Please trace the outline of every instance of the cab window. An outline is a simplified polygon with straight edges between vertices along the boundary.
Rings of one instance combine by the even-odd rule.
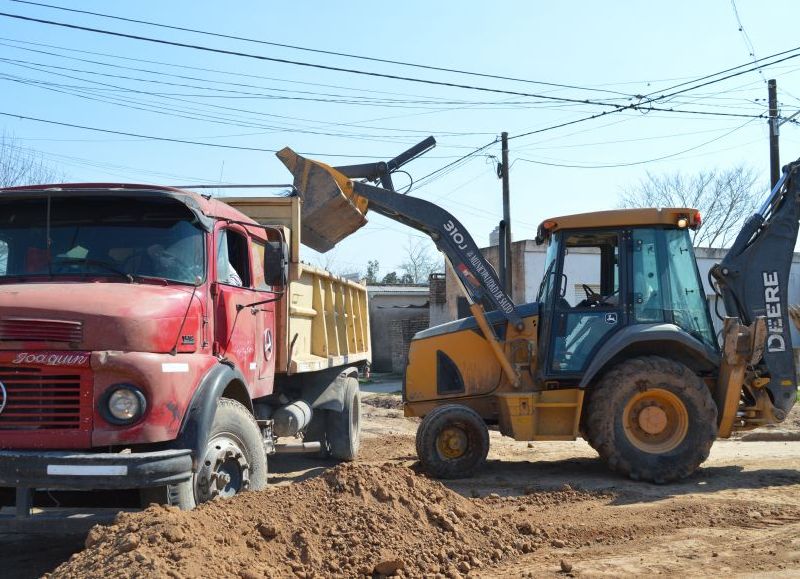
[[[620,271],[619,236],[617,232],[600,231],[596,232],[564,233],[564,252],[560,275],[556,278],[559,290],[555,297],[551,372],[571,374],[581,372],[605,337],[622,325],[620,302]]]
[[[238,232],[228,229],[224,229],[219,232],[217,251],[217,282],[224,284],[234,286],[251,287],[251,279],[247,238]]]

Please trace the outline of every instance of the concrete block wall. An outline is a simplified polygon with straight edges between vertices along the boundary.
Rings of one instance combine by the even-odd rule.
[[[392,321],[389,328],[392,359],[392,371],[395,373],[404,373],[407,362],[409,346],[412,339],[416,333],[429,327],[429,319],[428,315],[412,318]]]

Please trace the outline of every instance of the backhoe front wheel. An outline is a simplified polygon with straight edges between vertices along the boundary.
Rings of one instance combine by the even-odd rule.
[[[483,464],[487,456],[489,448],[489,436],[487,427],[482,417],[472,409],[463,405],[447,404],[436,408],[425,416],[418,429],[416,437],[416,448],[418,456],[424,470],[437,478],[451,479],[471,477],[477,468]]]
[[[699,377],[683,364],[660,357],[648,356],[625,361],[606,373],[591,394],[587,408],[586,433],[590,443],[613,470],[626,475],[633,479],[662,483],[678,480],[692,474],[708,456],[717,432],[717,411],[709,390]]]

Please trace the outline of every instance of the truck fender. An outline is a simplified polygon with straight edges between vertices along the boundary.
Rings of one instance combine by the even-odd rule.
[[[219,399],[223,396],[239,401],[253,413],[253,405],[246,387],[247,382],[243,375],[237,369],[226,364],[221,363],[214,366],[205,374],[193,395],[184,417],[182,425],[178,436],[172,445],[178,448],[188,448],[192,450],[193,470],[197,470],[199,457],[204,453],[210,429],[214,420]]]
[[[350,367],[343,370],[340,368],[332,369],[316,373],[312,376],[306,376],[301,387],[302,397],[313,409],[326,410],[337,412],[343,412],[345,401],[345,388],[349,377],[358,378],[358,368]]]
[[[692,336],[674,324],[666,323],[638,324],[628,326],[617,332],[597,351],[579,383],[579,388],[584,389],[593,383],[604,371],[608,367],[621,360],[641,355],[657,355],[672,359],[683,363],[696,372],[713,370],[719,366],[719,353]]]

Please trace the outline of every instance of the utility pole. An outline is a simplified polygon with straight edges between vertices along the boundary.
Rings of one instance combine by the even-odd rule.
[[[773,78],[768,81],[769,131],[771,188],[774,188],[780,178],[779,139],[779,128],[776,81]]]
[[[503,207],[503,220],[504,226],[500,230],[505,233],[501,238],[504,250],[501,255],[504,253],[505,262],[504,264],[505,274],[502,280],[507,294],[512,297],[512,271],[511,234],[510,203],[509,165],[508,160],[508,132],[501,132],[502,153],[501,168]]]

